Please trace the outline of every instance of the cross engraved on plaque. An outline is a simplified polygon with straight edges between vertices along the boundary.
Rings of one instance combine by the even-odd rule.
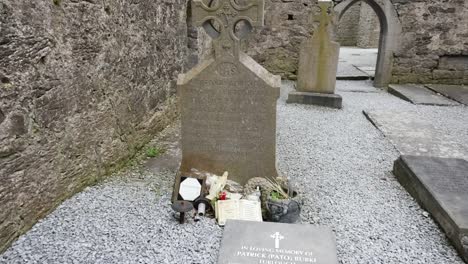
[[[284,235],[283,237],[279,232],[277,232],[270,236],[275,240],[275,249],[279,249],[280,247],[280,240],[283,240],[284,239]]]

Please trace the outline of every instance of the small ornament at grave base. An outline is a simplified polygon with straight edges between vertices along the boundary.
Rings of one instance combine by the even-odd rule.
[[[273,180],[262,178],[251,178],[244,187],[244,195],[254,194],[258,186],[262,195],[260,197],[261,202],[263,218],[268,221],[286,223],[294,223],[299,220],[301,208],[300,207],[301,203],[300,198],[297,192],[293,191],[292,188],[285,177],[278,177]]]
[[[300,204],[297,200],[293,198],[283,199],[275,199],[269,198],[267,202],[267,209],[268,215],[267,219],[272,222],[287,223],[295,223],[299,221],[301,209]]]
[[[175,201],[171,206],[174,211],[179,212],[179,223],[182,224],[184,223],[185,219],[185,213],[186,213],[193,210],[194,208],[192,203],[188,201],[184,201],[178,200],[180,201]]]
[[[228,171],[224,172],[223,176],[215,178],[215,180],[211,183],[208,196],[206,198],[210,200],[212,200],[216,198],[219,193],[223,190],[226,184],[228,176]]]

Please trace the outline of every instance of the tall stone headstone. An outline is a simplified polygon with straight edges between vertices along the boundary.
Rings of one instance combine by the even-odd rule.
[[[280,77],[273,75],[240,50],[240,41],[255,27],[262,26],[264,19],[264,0],[241,1],[223,0],[214,1],[214,5],[208,5],[200,0],[193,0],[192,13],[196,26],[202,26],[212,39],[213,51],[209,57],[185,74],[178,75],[178,94],[180,98],[181,113],[182,161],[175,188],[183,175],[195,169],[220,175],[225,171],[229,171],[229,179],[243,184],[253,177],[277,177],[276,164],[276,102],[278,98],[281,81]]]
[[[340,96],[335,94],[336,78],[339,56],[340,47],[339,43],[332,41],[330,35],[330,28],[333,17],[332,12],[334,3],[330,0],[318,0],[321,11],[320,24],[318,30],[314,32],[313,36],[302,43],[300,51],[297,88],[297,92],[290,93],[288,99],[288,103],[295,103],[314,104],[333,107],[337,108],[341,108],[341,104],[342,100]]]

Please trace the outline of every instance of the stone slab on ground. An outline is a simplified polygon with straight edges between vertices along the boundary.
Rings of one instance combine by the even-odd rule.
[[[372,78],[375,76],[375,72],[376,70],[375,66],[357,66],[357,68],[361,71],[362,71],[367,74]]]
[[[418,202],[421,206],[427,210],[439,224],[453,243],[464,260],[468,262],[468,161],[461,159],[450,159],[434,157],[420,156],[402,156],[395,162],[393,172],[398,180],[406,189]]]
[[[430,105],[434,105],[449,106],[458,105],[458,103],[443,96],[437,94],[421,85],[411,84],[399,85],[395,85],[391,84],[393,85],[389,85],[388,92],[402,99],[410,102],[414,104]]]
[[[447,97],[452,99],[463,104],[468,105],[468,87],[459,85],[455,85],[433,84],[429,84],[431,85],[426,85],[428,88],[434,91],[444,95]]]
[[[457,158],[468,159],[468,147],[466,143],[468,139],[468,126],[467,122],[454,125],[453,122],[459,122],[459,120],[450,120],[450,117],[446,117],[442,116],[438,119],[426,119],[423,112],[413,111],[401,112],[397,111],[373,110],[366,110],[362,112],[392,143],[401,154],[406,155],[414,155],[433,156],[449,158]]]
[[[367,80],[371,78],[368,74],[362,71],[361,71],[351,64],[350,64],[346,62],[340,62],[338,66],[337,75],[337,80]]]
[[[228,264],[287,263],[295,263],[338,264],[336,244],[334,234],[330,228],[307,225],[282,224],[278,223],[256,222],[229,220],[225,227],[218,260],[218,264]]]
[[[378,49],[365,49],[354,47],[340,47],[340,53],[337,77],[338,80],[367,80],[372,78],[375,74],[375,67],[378,53]]]
[[[341,93],[344,92],[366,93],[384,93],[384,90],[377,88],[373,87],[373,82],[369,80],[364,80],[360,81],[337,81],[338,83],[337,87],[337,91]]]
[[[342,109],[342,98],[340,95],[336,94],[313,93],[305,92],[300,92],[295,91],[291,92],[290,91],[287,101],[289,104],[293,103],[304,104],[324,106],[333,108]]]

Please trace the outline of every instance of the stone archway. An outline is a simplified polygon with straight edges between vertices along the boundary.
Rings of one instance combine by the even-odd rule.
[[[397,13],[391,1],[387,0],[382,4],[378,4],[376,0],[345,0],[334,7],[337,19],[337,25],[339,21],[349,8],[359,1],[362,1],[368,4],[372,8],[379,18],[381,30],[380,32],[379,47],[374,83],[374,86],[380,88],[387,87],[391,80],[392,74],[393,59],[394,53],[397,50],[401,33],[401,28]]]

